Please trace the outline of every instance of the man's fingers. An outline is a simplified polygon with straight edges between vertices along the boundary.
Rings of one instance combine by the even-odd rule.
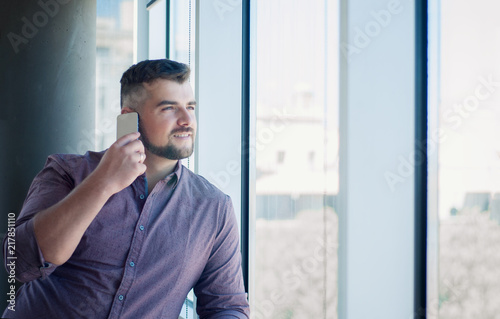
[[[134,135],[130,135],[130,138],[127,138],[128,135],[123,137],[125,139],[119,139],[111,146],[115,148],[113,149],[120,150],[121,155],[122,154],[143,153],[145,152],[143,142],[136,138],[134,140]]]
[[[140,134],[139,132],[136,132],[132,133],[125,135],[119,139],[115,142],[118,146],[123,146],[139,138]]]
[[[131,152],[130,153],[134,152],[135,153],[143,153],[145,152],[143,143],[139,140],[135,140],[130,142],[124,146],[123,147],[126,151],[127,153]]]

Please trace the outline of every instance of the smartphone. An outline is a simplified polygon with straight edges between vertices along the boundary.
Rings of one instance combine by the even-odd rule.
[[[118,115],[117,120],[117,140],[125,135],[138,131],[138,113],[134,112],[130,112],[132,113],[127,113]]]

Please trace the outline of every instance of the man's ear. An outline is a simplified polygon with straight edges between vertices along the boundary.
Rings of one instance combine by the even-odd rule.
[[[129,107],[123,107],[121,110],[121,114],[125,114],[133,112],[137,112]]]

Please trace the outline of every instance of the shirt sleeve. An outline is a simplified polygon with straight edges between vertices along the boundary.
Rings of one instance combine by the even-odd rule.
[[[239,233],[232,203],[230,197],[226,196],[222,214],[219,220],[218,232],[215,237],[215,243],[206,266],[200,278],[194,288],[194,291],[197,297],[197,312],[201,319],[230,319],[238,318],[245,319],[249,318],[250,311],[244,287],[241,265],[241,257],[239,241]]]
[[[49,275],[56,269],[57,265],[49,263],[45,260],[37,242],[34,232],[33,217],[39,212],[54,205],[65,197],[73,188],[74,183],[70,175],[66,172],[58,161],[58,156],[52,155],[48,159],[42,171],[36,176],[31,185],[21,211],[17,219],[15,226],[15,249],[13,255],[9,253],[9,245],[7,235],[3,241],[3,249],[4,265],[9,272],[8,264],[13,260],[6,257],[8,256],[15,256],[15,276],[18,281],[23,282],[27,282],[40,278],[44,278]]]

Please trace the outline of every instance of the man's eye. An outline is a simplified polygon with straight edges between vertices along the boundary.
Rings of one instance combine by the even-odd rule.
[[[196,109],[195,108],[194,106],[188,106],[187,109],[192,110]]]
[[[162,111],[172,110],[174,108],[171,106],[167,106],[163,108],[162,107]]]

